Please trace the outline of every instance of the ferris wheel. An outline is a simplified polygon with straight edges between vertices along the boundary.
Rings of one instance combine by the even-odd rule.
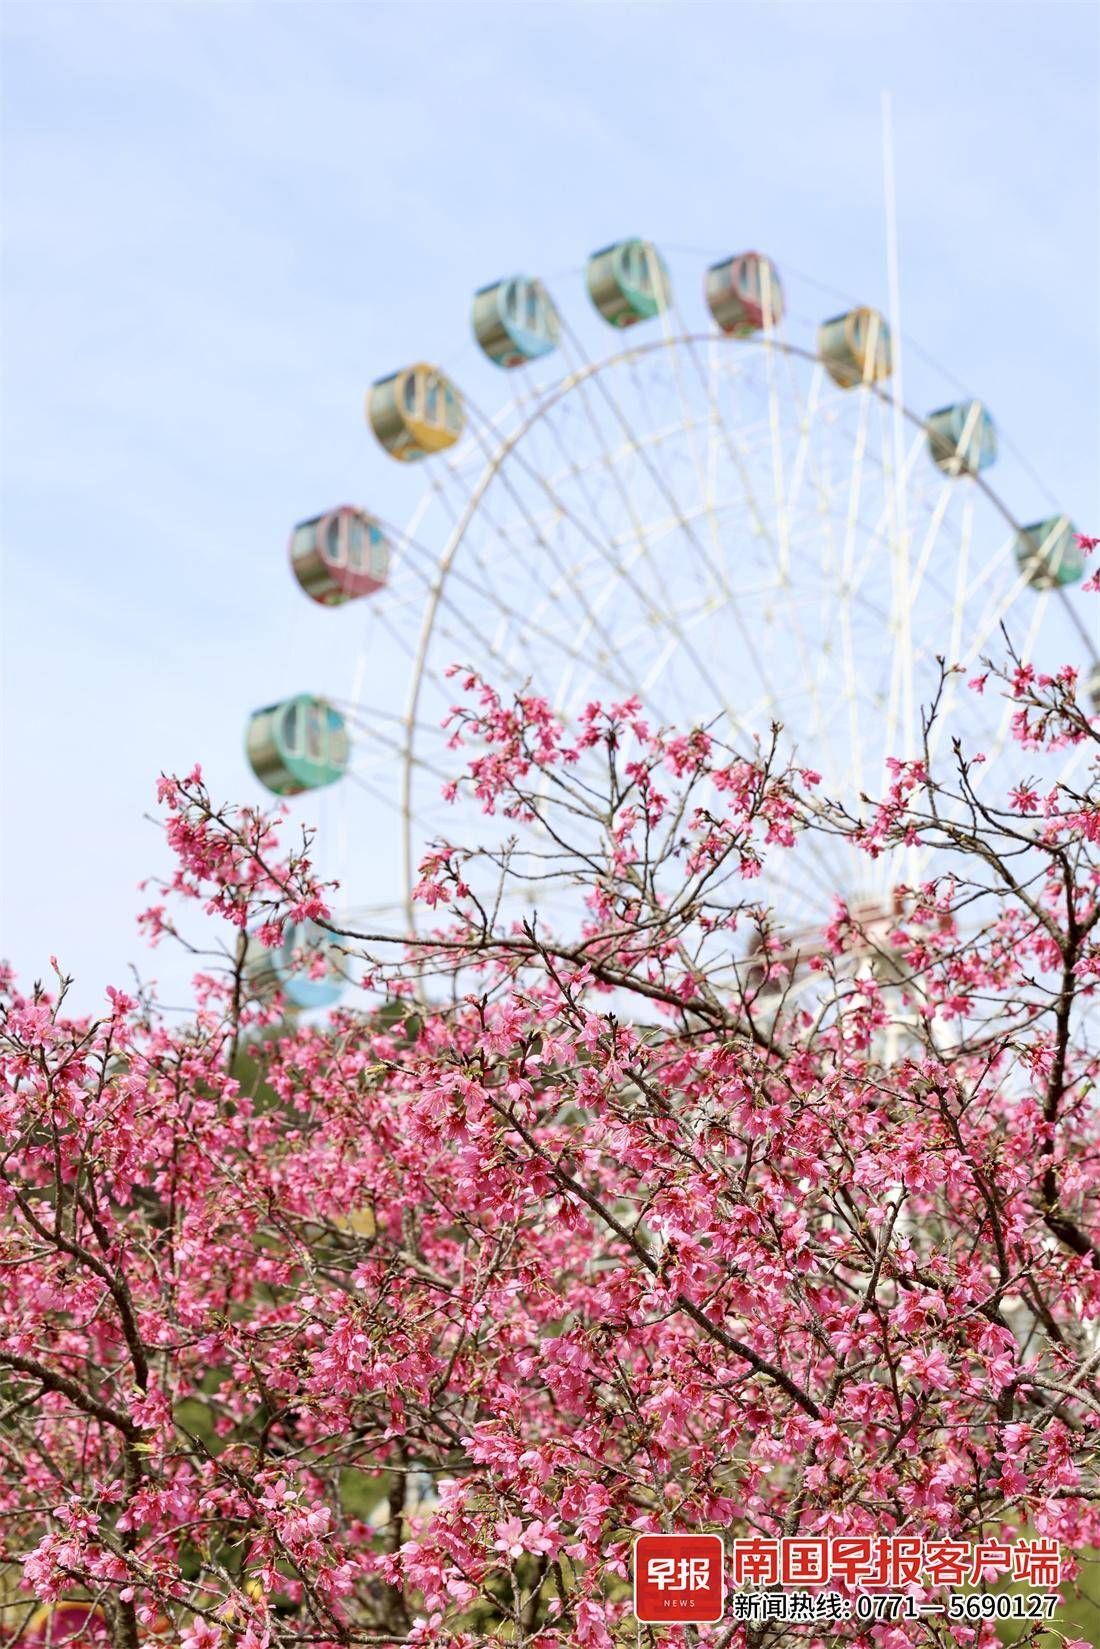
[[[705,272],[697,315],[681,310],[667,262],[651,242],[631,238],[592,254],[571,305],[557,303],[542,280],[516,275],[481,288],[471,304],[474,345],[508,393],[489,408],[440,368],[421,362],[378,377],[367,394],[367,422],[383,452],[425,478],[416,506],[400,525],[367,505],[339,505],[298,523],[291,536],[291,563],[301,590],[322,608],[354,601],[364,618],[346,658],[346,687],[292,696],[253,713],[246,738],[251,766],[280,795],[332,788],[341,798],[345,893],[359,905],[387,908],[396,928],[418,920],[410,896],[426,841],[464,834],[441,790],[457,764],[442,726],[458,695],[450,667],[473,664],[503,693],[527,686],[567,718],[590,701],[640,698],[653,724],[705,725],[745,751],[778,722],[784,751],[821,774],[823,794],[876,795],[884,788],[887,758],[918,752],[922,709],[939,682],[939,657],[964,669],[947,680],[933,741],[959,735],[987,755],[981,783],[991,787],[1009,740],[1010,706],[966,691],[966,679],[1006,626],[1023,656],[1072,656],[1099,711],[1100,675],[1095,648],[1068,592],[1084,571],[1073,525],[1057,508],[1022,524],[989,483],[999,438],[982,401],[964,394],[929,412],[913,412],[902,397],[900,338],[881,312],[856,304],[821,322],[791,316],[780,269],[756,250],[716,259]],[[890,857],[858,866],[824,842],[774,894],[796,924],[822,920],[834,894],[884,900],[900,874]]]

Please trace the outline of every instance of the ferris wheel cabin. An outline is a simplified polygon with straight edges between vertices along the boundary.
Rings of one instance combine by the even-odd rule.
[[[884,317],[876,309],[859,307],[822,323],[818,333],[818,352],[826,371],[839,387],[848,388],[883,380],[890,376],[892,369],[892,351],[889,327]]]
[[[291,535],[289,550],[293,573],[302,589],[319,605],[337,605],[374,593],[386,584],[389,566],[389,544],[380,527],[363,511],[349,505],[342,505],[322,515],[297,524]]]
[[[441,371],[423,362],[375,381],[367,395],[367,418],[378,441],[394,458],[405,462],[418,460],[456,444],[464,426],[464,415],[459,391]]]
[[[350,746],[344,717],[323,699],[310,695],[301,695],[257,710],[250,717],[246,738],[246,755],[255,775],[269,790],[279,795],[293,795],[330,785],[346,772]]]
[[[308,920],[285,926],[281,945],[270,949],[255,939],[250,940],[245,961],[245,970],[250,986],[260,1000],[265,1001],[280,993],[288,1007],[299,1011],[333,1006],[343,993],[344,983],[335,949],[323,930]]]
[[[1066,516],[1062,515],[1034,523],[1021,529],[1016,542],[1017,563],[1033,589],[1042,591],[1076,583],[1082,578],[1084,571],[1084,557],[1073,525]]]
[[[586,278],[588,291],[595,307],[609,324],[621,329],[651,318],[667,307],[671,296],[671,288],[667,269],[657,248],[649,241],[630,239],[612,245],[592,254],[588,261]]]
[[[705,283],[705,299],[714,319],[723,332],[740,338],[777,324],[784,315],[784,297],[779,273],[771,259],[759,252],[746,252],[716,263],[707,272]]]
[[[540,280],[523,276],[515,276],[481,288],[473,297],[472,324],[476,340],[489,359],[502,368],[514,368],[550,353],[557,347],[560,337],[560,324],[557,310]]]
[[[996,430],[993,420],[980,401],[972,400],[945,407],[930,414],[926,422],[931,456],[940,470],[951,476],[966,474],[972,475],[987,468],[995,461],[997,454]]]

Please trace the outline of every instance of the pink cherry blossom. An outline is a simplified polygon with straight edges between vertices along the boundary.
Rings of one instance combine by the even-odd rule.
[[[174,866],[142,920],[152,939],[187,942],[200,957],[190,1014],[114,989],[97,1017],[70,1016],[64,975],[27,993],[1,971],[0,1365],[5,1417],[0,1563],[22,1578],[17,1631],[39,1609],[83,1608],[91,1640],[208,1649],[387,1644],[604,1648],[633,1639],[628,1566],[635,1531],[891,1535],[1010,1542],[1031,1529],[1075,1555],[1100,1546],[1096,1445],[1100,1398],[1100,1159],[1097,1154],[1100,839],[1095,730],[1077,702],[1076,676],[1011,658],[975,679],[1011,702],[1021,762],[1002,796],[973,790],[976,758],[892,761],[882,796],[836,796],[767,742],[729,746],[710,729],[660,729],[637,700],[590,706],[568,726],[532,691],[508,700],[473,669],[456,669],[453,794],[482,806],[485,839],[426,846],[416,893],[434,928],[405,943],[342,922],[283,814],[216,806],[198,770],[159,785]],[[307,919],[336,936],[367,985],[328,1019],[289,1021],[251,986],[244,954]],[[774,889],[799,880],[822,840],[880,865],[914,842],[939,850],[930,873],[873,901],[841,888],[811,919],[789,920]],[[769,1643],[919,1645],[923,1624],[850,1622],[816,1639],[792,1625]],[[547,869],[547,914],[530,919],[522,873],[495,849],[499,819]],[[938,1640],[992,1649],[992,1624],[943,1621]],[[750,1649],[732,1617],[698,1641]],[[1072,785],[1057,778],[1057,754],[1080,753]]]

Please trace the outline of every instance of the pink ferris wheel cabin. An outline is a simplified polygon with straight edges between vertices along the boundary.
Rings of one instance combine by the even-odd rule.
[[[723,331],[734,336],[746,336],[777,324],[784,315],[784,297],[778,270],[769,257],[756,251],[749,251],[722,260],[707,271],[705,282],[705,297],[712,316]]]
[[[292,532],[289,549],[292,568],[301,587],[313,600],[322,605],[336,605],[374,593],[386,584],[389,566],[389,543],[380,526],[362,510],[343,504],[319,516],[299,523]]]

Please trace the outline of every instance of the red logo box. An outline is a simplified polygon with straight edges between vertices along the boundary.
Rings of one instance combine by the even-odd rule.
[[[633,1556],[634,1614],[640,1624],[715,1623],[723,1617],[725,1599],[724,1543],[720,1534],[670,1535],[644,1534],[635,1539]]]

